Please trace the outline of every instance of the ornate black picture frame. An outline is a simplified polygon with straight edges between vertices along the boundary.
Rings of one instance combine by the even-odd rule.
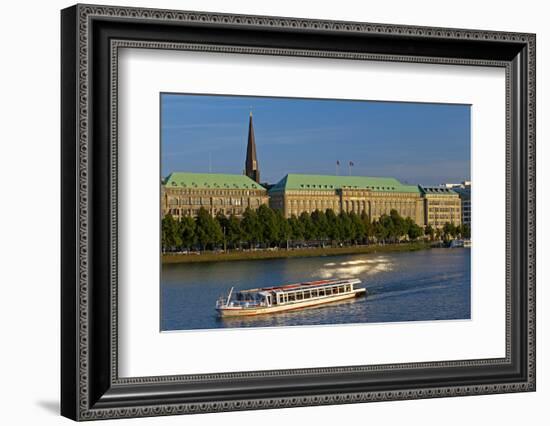
[[[377,401],[528,391],[535,391],[535,35],[530,34],[254,16],[83,5],[77,5],[61,11],[62,43],[62,153],[62,268],[61,301],[62,338],[61,414],[75,420],[86,420]],[[119,47],[173,49],[366,60],[493,66],[506,69],[507,149],[506,182],[506,354],[505,358],[421,363],[375,365],[194,375],[124,378],[118,377],[117,336],[117,126],[117,54]]]

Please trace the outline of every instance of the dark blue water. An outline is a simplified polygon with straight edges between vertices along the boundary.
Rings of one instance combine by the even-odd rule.
[[[216,328],[284,326],[380,322],[470,319],[470,249],[461,248],[451,249],[442,248],[414,252],[303,258],[163,265],[161,281],[161,330],[211,329]],[[236,290],[319,279],[352,277],[361,279],[368,292],[368,296],[308,309],[246,318],[218,319],[214,308],[216,299],[234,286]]]

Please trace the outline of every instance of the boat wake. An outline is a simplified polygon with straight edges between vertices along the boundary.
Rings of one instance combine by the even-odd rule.
[[[422,292],[428,292],[431,290],[437,290],[445,288],[449,286],[445,284],[436,285],[418,288],[413,288],[402,290],[396,290],[385,292],[376,293],[371,291],[369,294],[369,301],[371,302],[384,299],[398,297],[406,295],[411,294]]]
[[[386,257],[382,256],[377,258],[348,261],[336,263],[332,262],[324,264],[322,269],[311,275],[325,279],[329,279],[335,277],[348,278],[352,278],[360,276],[372,275],[393,270],[392,269],[392,262]]]

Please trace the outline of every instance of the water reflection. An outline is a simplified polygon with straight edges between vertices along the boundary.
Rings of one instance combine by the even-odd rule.
[[[314,275],[327,279],[338,278],[354,278],[363,275],[372,275],[384,271],[390,271],[392,266],[391,259],[385,256],[380,256],[370,259],[364,259],[345,261],[338,263],[332,262],[324,264],[324,267],[314,273]]]

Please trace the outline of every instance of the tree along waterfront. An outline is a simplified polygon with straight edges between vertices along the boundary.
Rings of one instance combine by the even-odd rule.
[[[392,209],[389,215],[384,214],[378,220],[372,221],[368,215],[342,212],[337,215],[331,208],[324,211],[316,210],[310,214],[305,212],[298,217],[285,218],[281,211],[262,205],[257,210],[246,209],[241,219],[233,215],[227,216],[220,214],[213,218],[206,209],[201,208],[195,218],[187,216],[178,221],[168,214],[162,220],[162,252],[176,252],[186,250],[200,250],[287,247],[317,247],[368,244],[373,242],[380,243],[395,243],[405,240],[414,241],[420,238],[435,240],[447,240],[460,237],[470,238],[470,228],[466,225],[454,225],[448,222],[442,229],[435,229],[430,226],[423,228],[417,225],[410,217],[404,218]]]

